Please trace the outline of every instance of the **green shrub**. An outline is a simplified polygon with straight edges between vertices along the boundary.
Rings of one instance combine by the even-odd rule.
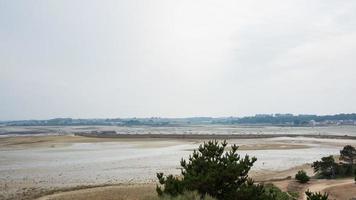
[[[349,145],[346,145],[340,152],[340,160],[344,162],[342,162],[336,163],[333,157],[334,156],[329,156],[321,158],[321,161],[317,161],[313,162],[312,167],[314,168],[314,172],[317,173],[318,178],[338,178],[349,177],[353,176],[354,171],[355,167],[354,161],[356,160],[356,152],[355,148]]]
[[[264,185],[265,187],[265,189],[267,194],[271,194],[273,195],[275,200],[290,200],[294,199],[292,195],[288,195],[288,193],[281,191],[279,188],[272,184],[268,184]]]
[[[182,159],[180,164],[181,164],[182,169],[180,178],[172,175],[164,176],[163,173],[158,173],[157,176],[160,184],[164,186],[163,188],[157,185],[157,192],[159,196],[169,195],[174,197],[183,194],[184,191],[196,191],[203,197],[207,194],[219,200],[233,200],[237,199],[242,200],[275,200],[275,195],[273,191],[267,192],[263,185],[255,184],[252,180],[248,178],[248,173],[256,160],[256,158],[251,158],[247,155],[242,158],[237,152],[239,146],[233,145],[231,146],[231,150],[225,153],[225,148],[227,145],[226,141],[220,143],[216,141],[210,141],[199,146],[198,150],[194,150],[193,154],[189,156],[188,161]]]
[[[295,191],[288,191],[288,193],[292,198],[293,199],[298,199],[299,197],[299,193]]]
[[[306,173],[304,170],[300,170],[295,176],[295,178],[298,182],[303,183],[307,183],[310,179],[310,178]]]
[[[314,168],[314,172],[317,173],[323,177],[330,178],[335,178],[336,173],[335,170],[335,169],[337,165],[334,160],[333,156],[329,155],[331,156],[323,157],[322,156],[321,161],[317,161],[313,162],[312,167]]]
[[[304,193],[307,195],[307,200],[328,200],[328,196],[330,196],[326,193],[322,194],[320,192],[316,193],[315,191],[315,193],[311,192],[309,190]]]
[[[202,199],[201,196],[198,192],[194,191],[190,191],[188,192],[184,192],[183,194],[175,196],[165,195],[158,197],[157,200],[216,200],[216,199],[208,195],[205,195]]]
[[[344,161],[348,163],[352,166],[354,164],[354,160],[356,160],[356,150],[353,146],[349,145],[346,145],[340,152],[340,160]]]

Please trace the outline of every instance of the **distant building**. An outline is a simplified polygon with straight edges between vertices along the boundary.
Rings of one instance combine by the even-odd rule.
[[[310,120],[309,123],[310,126],[316,126],[317,124],[318,123],[314,120]]]
[[[273,114],[256,114],[255,117],[273,117]]]
[[[278,117],[293,117],[294,115],[289,113],[283,114],[277,113],[273,116]]]

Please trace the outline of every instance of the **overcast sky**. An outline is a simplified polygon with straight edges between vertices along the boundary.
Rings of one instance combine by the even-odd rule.
[[[0,0],[0,120],[27,119],[41,119],[59,117],[85,118],[134,117],[237,116],[252,115],[258,113],[299,113],[324,114],[356,112],[356,0],[271,0],[267,1],[207,0],[65,0],[39,1],[33,0]]]

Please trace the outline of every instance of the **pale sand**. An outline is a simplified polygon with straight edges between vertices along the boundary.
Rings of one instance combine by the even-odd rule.
[[[330,194],[330,199],[346,199],[348,200],[353,198],[356,199],[356,184],[354,183],[350,183],[348,184],[344,184],[336,186],[330,187],[324,190],[326,192]]]
[[[349,179],[339,179],[329,180],[325,179],[315,180],[311,181],[306,187],[305,190],[309,189],[310,191],[315,192],[328,192],[330,196],[330,199],[345,199],[347,200],[352,198],[356,192],[356,187],[348,187],[350,190],[341,195],[345,198],[336,198],[336,196],[340,195],[340,191],[336,192],[338,188],[346,186],[354,183],[353,179],[347,178]],[[306,199],[306,195],[304,193],[303,195],[303,199]]]

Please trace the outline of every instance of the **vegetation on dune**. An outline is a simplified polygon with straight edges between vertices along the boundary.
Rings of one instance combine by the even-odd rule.
[[[298,182],[303,183],[307,183],[310,179],[310,178],[306,173],[304,170],[300,170],[295,176],[295,178]]]
[[[309,190],[304,193],[307,195],[307,200],[328,200],[328,196],[330,196],[326,193],[323,194],[319,192],[310,192]]]
[[[257,159],[254,157],[250,158],[247,154],[242,158],[237,152],[238,146],[232,145],[230,151],[225,151],[227,145],[226,141],[220,143],[216,141],[210,141],[199,146],[198,150],[194,150],[193,154],[189,156],[188,160],[181,159],[181,176],[176,176],[170,175],[166,176],[162,173],[158,173],[157,177],[161,185],[157,185],[156,190],[161,199],[183,200],[194,199],[238,200],[289,200],[296,199],[299,197],[282,191],[278,188],[271,184],[258,184],[248,177],[248,173]],[[336,162],[333,156],[322,157],[320,161],[315,161],[312,166],[319,177],[326,178],[349,177],[354,175],[356,180],[356,171],[354,162],[356,159],[356,151],[354,147],[347,145],[340,152],[340,162]],[[328,193],[312,192],[308,191],[305,192],[308,200],[328,200]],[[311,179],[304,170],[300,170],[295,176],[296,180],[301,183],[306,183]]]
[[[349,145],[346,145],[340,152],[340,160],[345,162],[349,164],[352,167],[354,163],[354,160],[356,160],[356,150],[353,146]]]
[[[323,177],[330,178],[334,178],[335,176],[335,172],[336,164],[334,159],[333,156],[329,155],[331,156],[323,157],[322,156],[321,161],[317,161],[313,162],[312,167],[314,168],[314,172],[319,174]]]
[[[199,146],[198,150],[195,150],[188,160],[181,159],[181,165],[182,169],[180,177],[171,175],[166,176],[162,173],[158,173],[157,176],[159,183],[163,186],[157,186],[156,190],[159,196],[163,196],[182,197],[186,191],[197,191],[202,198],[206,198],[208,196],[221,200],[232,200],[236,199],[243,200],[285,200],[290,199],[288,195],[277,188],[271,185],[266,186],[261,184],[254,183],[253,180],[248,177],[248,173],[256,160],[253,156],[251,159],[248,155],[241,157],[237,152],[239,146],[232,145],[230,150],[226,152],[225,149],[227,145],[226,141],[220,143],[217,141],[210,141]]]
[[[186,191],[182,194],[175,196],[164,194],[155,198],[145,199],[148,200],[216,200],[216,198],[214,198],[209,195],[208,194],[204,196],[200,195],[197,191]],[[266,192],[274,194],[275,200],[292,200],[297,199],[298,196],[292,197],[286,193],[281,191],[280,189],[272,184],[267,184],[263,186],[265,186]],[[264,200],[264,198],[258,198],[258,200]]]
[[[168,195],[162,195],[158,197],[151,199],[146,199],[149,200],[216,200],[216,199],[208,195],[206,195],[203,197],[196,191],[187,191],[181,194],[176,196]]]
[[[356,149],[350,145],[346,145],[340,152],[340,161],[342,162],[336,163],[332,155],[321,158],[321,159],[322,160],[313,162],[312,167],[314,168],[314,172],[318,174],[319,177],[324,178],[332,178],[345,177],[349,177],[353,175],[355,166],[354,162],[356,159]]]
[[[356,155],[356,150],[353,146],[349,145],[345,145],[347,146],[344,146],[342,150],[340,152],[340,160],[343,160],[350,163],[353,163],[354,159],[355,161]]]
[[[293,200],[298,198],[298,194],[292,194],[284,192],[274,185],[269,183],[264,185],[265,188],[267,193],[275,194],[274,195],[274,199],[277,200]]]

